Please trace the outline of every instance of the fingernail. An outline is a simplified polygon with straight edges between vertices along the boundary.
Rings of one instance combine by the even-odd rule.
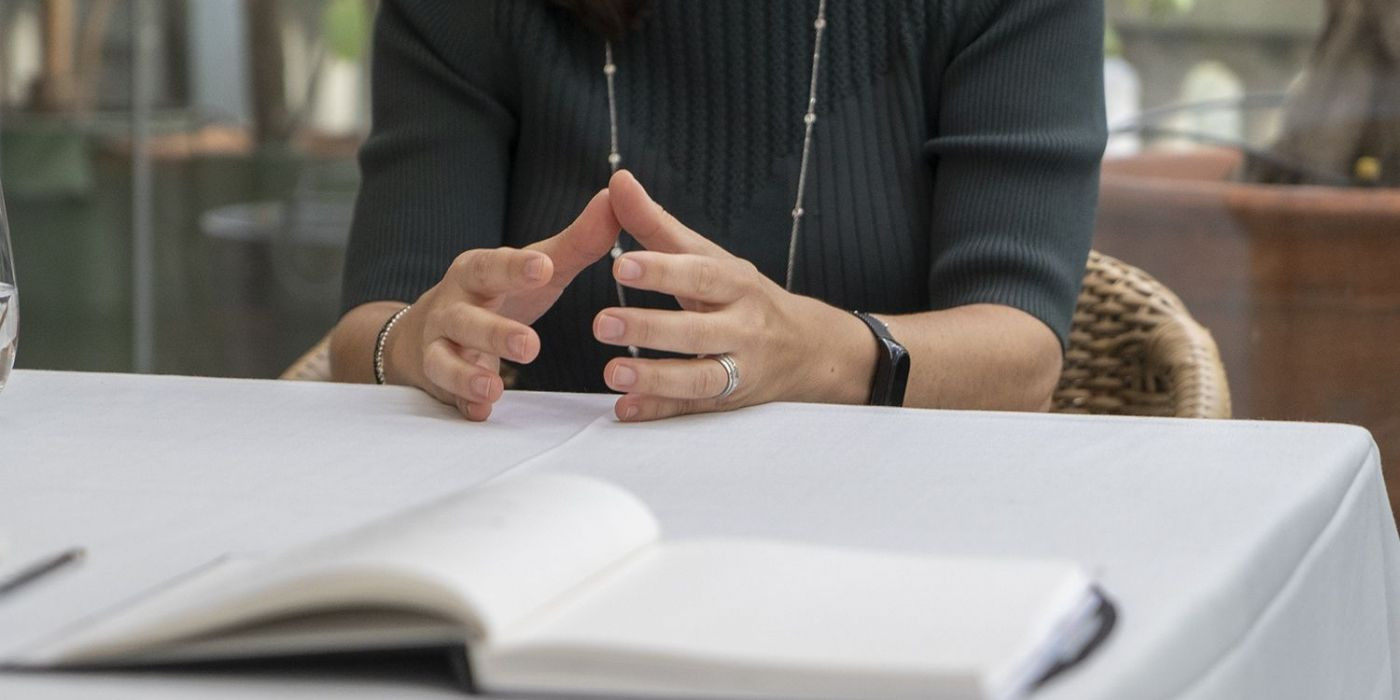
[[[639,407],[635,405],[629,405],[624,409],[623,416],[623,420],[630,420],[636,418],[639,413]]]
[[[625,365],[617,365],[614,370],[613,375],[613,384],[615,388],[625,390],[631,387],[637,381],[637,374],[635,370]]]
[[[544,275],[544,262],[542,258],[534,257],[526,263],[524,270],[526,276],[531,279],[536,280],[542,279]]]
[[[616,270],[616,277],[621,280],[635,280],[640,278],[642,273],[641,266],[635,261],[626,257],[618,259]]]
[[[526,353],[527,339],[524,334],[517,334],[509,337],[507,342],[508,348],[513,358],[519,359],[523,359]]]
[[[601,316],[598,321],[596,330],[598,337],[602,340],[615,340],[621,338],[625,330],[624,324],[621,320],[611,316]]]
[[[488,377],[480,376],[471,380],[471,388],[476,395],[484,398],[488,396],[491,388],[491,382]]]

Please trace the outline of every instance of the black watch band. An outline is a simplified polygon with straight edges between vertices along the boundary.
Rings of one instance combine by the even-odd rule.
[[[872,315],[861,311],[851,312],[866,324],[874,335],[878,346],[877,364],[872,382],[868,404],[882,406],[903,406],[910,364],[909,354],[905,347],[894,339],[885,323]]]

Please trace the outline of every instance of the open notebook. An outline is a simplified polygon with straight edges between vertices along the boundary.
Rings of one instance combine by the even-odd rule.
[[[106,667],[450,645],[465,649],[473,685],[483,691],[675,697],[888,698],[1014,698],[1024,694],[1053,671],[1084,656],[1112,625],[1111,607],[1075,565],[1053,561],[943,559],[752,540],[660,541],[657,523],[643,503],[615,486],[585,477],[545,474],[496,481],[342,535],[264,560],[227,560],[141,598],[6,662],[25,667]]]

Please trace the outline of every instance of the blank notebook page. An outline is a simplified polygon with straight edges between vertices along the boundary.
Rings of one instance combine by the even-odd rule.
[[[651,547],[609,574],[472,654],[477,680],[488,689],[580,690],[647,693],[790,694],[818,697],[893,697],[936,693],[948,697],[988,698],[1027,661],[1065,612],[1083,600],[1088,583],[1073,565],[1054,562],[932,559],[779,543],[728,540],[679,542]]]

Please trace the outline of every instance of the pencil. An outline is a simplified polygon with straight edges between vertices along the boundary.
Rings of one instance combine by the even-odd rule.
[[[0,596],[9,594],[41,578],[66,566],[80,562],[86,555],[85,549],[81,547],[74,547],[28,566],[0,582]]]

